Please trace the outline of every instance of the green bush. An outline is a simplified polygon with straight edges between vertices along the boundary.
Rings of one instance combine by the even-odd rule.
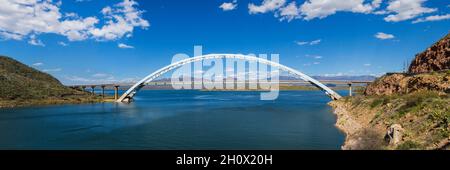
[[[439,126],[439,127],[448,128],[450,124],[450,111],[449,111],[445,109],[442,110],[437,107],[436,107],[434,111],[432,111],[429,118]]]
[[[370,105],[371,108],[374,108],[380,105],[381,104],[385,103],[384,102],[383,98],[377,98],[379,99],[374,99]]]
[[[399,145],[398,145],[396,149],[399,150],[410,150],[419,149],[423,149],[423,146],[420,144],[416,142],[412,141],[408,140],[410,141],[405,141],[405,142]]]

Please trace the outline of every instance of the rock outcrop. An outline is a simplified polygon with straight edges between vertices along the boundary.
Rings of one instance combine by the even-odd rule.
[[[381,95],[404,94],[422,90],[438,91],[444,93],[450,93],[450,34],[449,34],[430,47],[425,51],[417,55],[411,64],[408,73],[399,73],[387,74],[381,77],[366,87],[364,94],[369,95]]]
[[[445,72],[427,73],[414,75],[410,75],[399,73],[392,74],[383,76],[367,86],[364,95],[381,95],[404,94],[409,93],[421,90],[425,90],[436,91],[443,93],[450,93],[450,70]]]
[[[425,73],[434,71],[438,71],[448,69],[450,69],[450,34],[449,34],[420,54],[416,55],[415,59],[412,62],[409,68],[409,73],[417,74],[418,73]]]
[[[404,130],[400,124],[394,124],[389,127],[385,136],[390,145],[394,145],[395,146],[401,142],[403,137]]]

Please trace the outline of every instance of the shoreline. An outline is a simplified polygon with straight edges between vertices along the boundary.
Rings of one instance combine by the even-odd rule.
[[[403,95],[385,96],[359,96],[350,98],[346,97],[336,101],[330,101],[327,105],[331,106],[336,117],[335,127],[345,134],[345,138],[344,142],[341,146],[341,150],[400,150],[423,149],[427,150],[442,149],[450,149],[450,135],[447,122],[448,118],[449,108],[447,104],[450,99],[448,95],[439,95],[438,92],[423,91]]]
[[[68,98],[59,99],[61,98],[55,99],[56,98],[50,99],[42,99],[22,100],[0,100],[0,109],[15,108],[29,107],[38,106],[51,106],[56,105],[75,104],[73,105],[80,104],[84,104],[105,103],[110,103],[114,102],[114,99],[106,97],[107,98],[101,99],[103,98],[90,98],[86,99],[78,98],[74,98],[66,99]]]
[[[344,143],[341,146],[341,150],[350,150],[352,145],[357,145],[357,141],[351,138],[357,131],[361,130],[362,126],[362,125],[357,122],[349,115],[348,111],[342,103],[338,103],[337,101],[332,101],[327,104],[332,107],[333,113],[336,117],[336,122],[334,125],[337,129],[343,133],[344,133],[345,137]]]

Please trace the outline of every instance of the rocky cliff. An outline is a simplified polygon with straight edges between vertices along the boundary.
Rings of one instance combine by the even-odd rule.
[[[383,95],[402,94],[406,94],[412,92],[423,90],[436,91],[442,93],[450,93],[450,71],[442,71],[438,72],[411,75],[399,73],[385,75],[376,80],[372,83],[367,86],[364,92],[365,95]]]
[[[409,73],[415,73],[413,74],[422,73],[450,69],[450,34],[449,34],[443,38],[427,49],[423,52],[417,55],[410,65],[409,69]]]
[[[450,33],[423,52],[417,55],[409,68],[409,73],[401,73],[387,74],[374,81],[374,82],[367,86],[364,94],[369,95],[381,95],[404,94],[421,90],[437,91],[443,93],[450,93]]]

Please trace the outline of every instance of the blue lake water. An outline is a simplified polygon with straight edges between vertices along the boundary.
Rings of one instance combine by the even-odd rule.
[[[135,97],[136,101],[129,104],[106,103],[98,104],[65,105],[0,109],[0,149],[339,149],[343,142],[345,136],[334,126],[336,119],[330,107],[325,104],[331,100],[321,91],[281,91],[278,99],[273,101],[259,101],[260,92],[212,92],[188,90],[143,90]]]

